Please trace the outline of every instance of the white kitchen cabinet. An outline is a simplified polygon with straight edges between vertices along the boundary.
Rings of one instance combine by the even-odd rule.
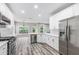
[[[51,40],[49,38],[48,36],[45,43],[47,43],[49,46],[51,42],[50,43]]]
[[[51,36],[47,35],[48,36],[47,43],[48,45],[52,46],[53,43],[52,38]]]
[[[13,19],[13,15],[11,11],[9,9],[4,3],[0,3],[0,8],[1,6],[0,11],[1,13],[9,19],[12,20]]]
[[[59,38],[56,36],[49,36],[47,40],[47,44],[53,48],[58,51],[59,49],[59,45],[58,47],[59,43]]]
[[[56,14],[58,14],[58,20],[61,20],[74,16],[73,11],[73,5],[69,7],[67,7],[67,8],[63,10]]]
[[[46,43],[47,43],[47,40],[48,38],[44,33],[42,37],[43,37],[43,42]]]
[[[48,39],[46,39],[46,43],[56,50],[59,51],[59,38],[56,36],[47,35]]]
[[[52,47],[58,51],[59,51],[59,38],[54,36],[53,39],[53,43]]]
[[[58,36],[54,36],[46,34],[39,34],[41,35],[37,35],[37,42],[46,43],[50,46],[58,51],[59,51],[59,40]]]
[[[37,42],[39,42],[43,43],[44,41],[44,35],[42,34],[37,34]]]
[[[37,42],[43,42],[43,34],[37,34]]]
[[[50,46],[58,51],[59,51],[59,40],[58,36],[48,35],[50,34],[44,34],[43,39],[41,39],[42,44],[43,43],[46,43]]]
[[[4,35],[3,32],[4,34],[5,32],[5,36],[9,35],[10,36],[15,36],[15,32],[14,21],[14,16],[12,12],[10,10],[5,3],[0,3],[0,13],[10,20],[11,23],[6,25],[6,28],[0,29],[0,30],[2,33],[2,35]],[[6,34],[7,32],[11,34]]]
[[[7,55],[7,43],[6,43],[2,45],[0,47],[0,55]],[[3,43],[3,42],[2,41],[2,43]]]
[[[73,12],[74,16],[78,16],[79,14],[79,3],[75,4],[73,6]]]
[[[45,36],[45,35],[42,34],[41,42],[45,43],[45,38],[44,40]]]
[[[52,14],[49,21],[50,25],[49,24],[50,28],[51,29],[58,28],[59,21],[65,19],[75,16],[79,15],[79,3],[75,3],[77,4],[71,5],[71,6],[66,8],[63,10],[62,10],[56,14],[52,16]]]
[[[54,15],[56,16],[51,16],[49,21],[49,25],[50,31],[50,33],[52,29],[58,29],[58,25],[59,23],[58,19],[58,15]]]
[[[53,29],[58,29],[60,27],[58,25],[60,20],[61,20],[74,16],[73,9],[73,5],[69,7],[64,9],[65,10],[62,10],[56,14],[52,16],[52,14],[49,21],[50,25],[48,26],[50,26],[50,30]]]

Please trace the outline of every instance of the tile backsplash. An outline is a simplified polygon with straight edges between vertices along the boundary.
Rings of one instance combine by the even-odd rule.
[[[13,36],[13,32],[12,28],[0,28],[0,32],[2,37]]]

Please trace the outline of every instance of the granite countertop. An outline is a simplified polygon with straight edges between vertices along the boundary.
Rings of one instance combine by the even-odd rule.
[[[13,37],[11,37],[0,37],[0,41],[4,41],[11,40],[9,39]]]
[[[0,37],[0,39],[9,39],[11,37]]]
[[[46,35],[58,37],[60,36],[58,34],[48,33],[45,33]]]
[[[28,33],[31,34],[43,35],[47,35],[52,36],[59,37],[59,34],[51,33]]]
[[[0,47],[8,42],[9,41],[0,41]]]

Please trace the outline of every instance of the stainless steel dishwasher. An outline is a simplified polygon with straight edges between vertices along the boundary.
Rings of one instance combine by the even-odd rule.
[[[37,43],[37,34],[32,34],[30,35],[31,39],[31,44],[36,43]]]
[[[16,43],[15,42],[16,38],[15,37],[11,37],[8,43],[8,55],[15,55],[16,53]]]

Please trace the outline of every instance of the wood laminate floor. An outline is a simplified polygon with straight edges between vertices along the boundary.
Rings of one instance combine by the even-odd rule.
[[[17,52],[17,55],[59,55],[57,51],[52,48],[48,45],[44,43],[35,43],[30,45],[30,47],[25,47],[25,48],[19,48],[19,50],[16,51]],[[18,51],[18,52],[17,51]]]
[[[31,45],[31,49],[32,55],[59,55],[57,51],[52,48],[48,45],[44,43],[35,43]]]

